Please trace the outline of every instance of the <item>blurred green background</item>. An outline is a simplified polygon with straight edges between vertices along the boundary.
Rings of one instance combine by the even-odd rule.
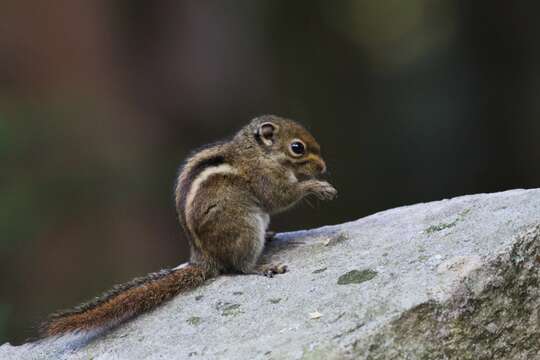
[[[177,168],[190,149],[231,134],[257,114],[274,113],[306,123],[322,145],[334,185],[341,191],[337,201],[300,207],[273,220],[273,230],[283,231],[343,222],[393,207],[466,194],[540,185],[540,27],[538,2],[417,0],[321,1],[75,1],[63,0],[53,3],[3,0],[0,8],[0,342],[18,343],[35,334],[35,325],[51,311],[75,305],[118,283],[161,268],[177,265],[187,259],[187,248],[175,217],[172,193]]]

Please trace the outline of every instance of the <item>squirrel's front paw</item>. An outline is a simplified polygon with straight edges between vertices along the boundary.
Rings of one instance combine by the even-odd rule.
[[[334,199],[337,195],[337,190],[329,183],[325,181],[314,180],[306,181],[307,192],[314,195],[322,200],[330,200]]]

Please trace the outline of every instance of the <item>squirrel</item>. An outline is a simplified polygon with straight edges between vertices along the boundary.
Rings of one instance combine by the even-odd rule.
[[[254,119],[229,140],[211,144],[193,153],[180,169],[175,188],[175,200],[178,218],[190,245],[190,259],[188,263],[175,268],[156,272],[115,287],[90,302],[50,315],[40,328],[41,338],[82,333],[98,333],[154,308],[178,294],[199,286],[209,279],[223,273],[258,274],[269,276],[287,271],[287,266],[280,264],[258,265],[258,260],[271,233],[266,232],[270,216],[288,209],[308,195],[314,195],[322,200],[332,200],[338,193],[330,183],[317,178],[326,171],[326,165],[321,155],[320,146],[309,132],[299,124],[291,120],[272,115],[264,115]]]

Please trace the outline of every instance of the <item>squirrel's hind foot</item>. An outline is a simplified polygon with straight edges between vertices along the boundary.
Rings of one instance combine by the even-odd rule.
[[[256,270],[256,274],[262,275],[266,277],[272,278],[273,276],[277,274],[281,274],[286,273],[288,269],[287,265],[279,263],[275,264],[271,263],[272,264],[264,264],[259,266]]]

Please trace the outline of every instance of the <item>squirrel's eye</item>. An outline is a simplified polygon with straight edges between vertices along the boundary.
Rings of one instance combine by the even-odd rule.
[[[305,146],[302,142],[298,141],[295,141],[290,144],[290,149],[293,155],[296,156],[300,156],[305,154]]]

